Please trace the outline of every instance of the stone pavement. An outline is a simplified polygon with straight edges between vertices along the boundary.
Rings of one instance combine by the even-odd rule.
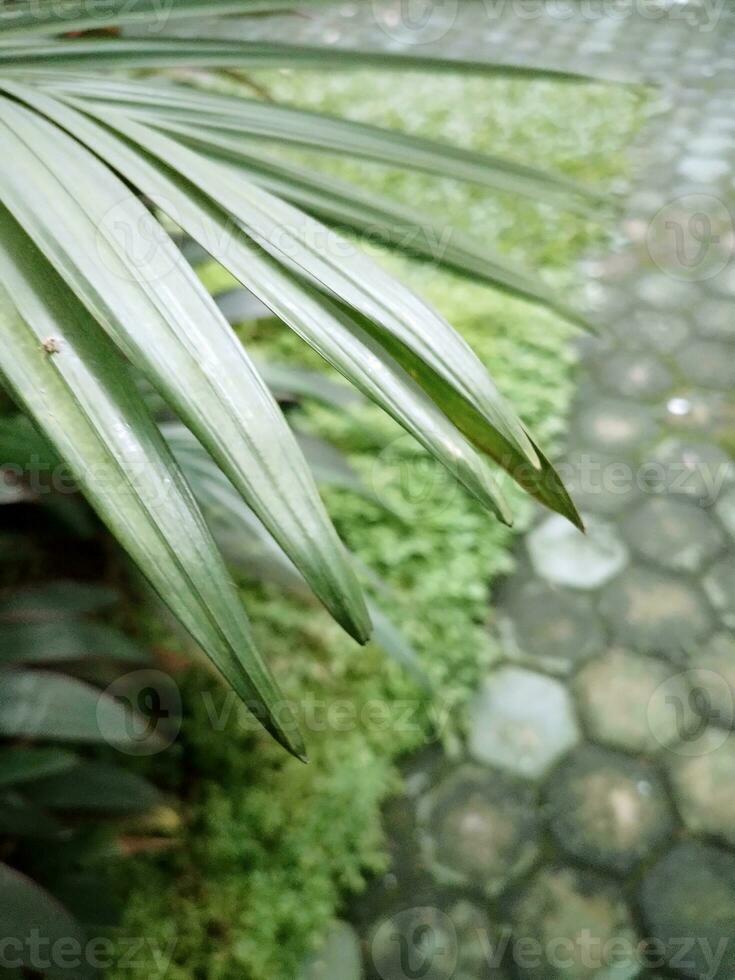
[[[387,809],[393,867],[346,911],[358,935],[340,923],[307,976],[356,980],[360,947],[366,980],[529,980],[687,977],[734,980],[735,968],[735,463],[735,14],[715,2],[498,2],[411,4],[397,2],[345,4],[304,25],[303,36],[416,48],[421,53],[448,50],[481,57],[498,56],[583,68],[590,64],[616,78],[632,68],[661,86],[661,108],[633,150],[636,173],[612,251],[584,262],[591,306],[603,327],[600,338],[582,341],[582,363],[563,470],[590,528],[585,539],[557,517],[542,513],[520,548],[517,572],[504,585],[496,606],[505,659],[488,674],[472,705],[465,759],[451,760],[432,750],[406,764],[407,792]]]

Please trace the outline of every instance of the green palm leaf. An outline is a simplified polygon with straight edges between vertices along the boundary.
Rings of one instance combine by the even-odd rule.
[[[0,302],[3,343],[0,353],[0,370],[11,390],[73,471],[92,504],[173,611],[236,690],[255,709],[270,732],[296,754],[304,754],[299,735],[288,722],[274,716],[273,709],[283,704],[277,688],[254,646],[249,625],[222,561],[188,488],[138,395],[119,355],[7,212],[0,208],[0,256],[3,272]],[[53,336],[56,350],[50,353],[42,344]]]
[[[273,397],[216,306],[162,230],[155,242],[151,262],[143,267],[137,257],[149,250],[153,218],[112,172],[57,127],[22,106],[0,100],[0,124],[5,150],[0,161],[0,197],[84,304],[131,361],[142,370],[207,447],[292,558],[338,621],[362,643],[369,637],[369,619],[354,572],[323,507],[307,467]],[[73,192],[65,190],[57,175],[60,167],[78,178]]]

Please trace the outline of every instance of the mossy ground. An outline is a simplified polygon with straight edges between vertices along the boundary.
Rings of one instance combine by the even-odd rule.
[[[180,797],[186,828],[180,846],[165,856],[131,863],[132,894],[125,921],[125,933],[176,944],[169,979],[294,980],[302,957],[347,896],[382,860],[380,805],[397,784],[396,758],[438,736],[450,744],[462,729],[462,705],[495,654],[488,629],[490,582],[509,568],[512,533],[485,514],[379,412],[368,405],[342,414],[309,404],[299,411],[299,424],[339,445],[374,490],[402,516],[340,490],[327,493],[329,509],[349,546],[393,590],[380,601],[413,642],[438,694],[429,706],[414,682],[375,647],[359,649],[315,606],[265,587],[244,587],[243,594],[261,646],[290,698],[334,708],[326,724],[320,707],[307,731],[310,766],[294,761],[251,729],[235,709],[222,730],[211,721],[232,702],[198,670],[183,680],[187,717],[178,748],[153,761],[160,782]],[[279,99],[429,135],[561,171],[595,187],[612,189],[625,172],[625,149],[642,118],[645,102],[640,92],[610,86],[366,74],[264,73],[257,80]],[[377,258],[439,308],[466,337],[544,446],[558,445],[571,388],[570,327],[544,311],[447,274],[373,249]],[[412,204],[441,223],[459,226],[541,273],[561,291],[572,288],[575,260],[602,236],[598,223],[530,202],[451,182],[331,158],[322,161],[332,172]],[[287,330],[265,324],[242,331],[249,348],[261,356],[316,366],[317,359]],[[530,510],[520,494],[510,493],[520,529]],[[221,270],[208,268],[204,280],[214,289],[231,282]],[[155,965],[147,961],[138,973],[121,968],[115,977],[155,977]]]

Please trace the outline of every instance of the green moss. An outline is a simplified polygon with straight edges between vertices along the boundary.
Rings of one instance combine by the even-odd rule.
[[[396,785],[395,758],[439,736],[450,745],[462,731],[462,705],[496,654],[488,629],[490,581],[509,569],[512,533],[483,513],[390,421],[370,405],[340,416],[314,404],[299,412],[299,424],[335,442],[348,453],[367,484],[403,518],[341,491],[327,494],[329,508],[348,545],[393,589],[382,603],[414,643],[438,694],[429,705],[408,677],[373,647],[360,650],[315,606],[252,586],[243,591],[261,646],[306,722],[311,765],[298,764],[253,730],[228,695],[195,670],[185,681],[186,722],[176,776],[169,756],[158,763],[183,800],[188,827],[181,847],[167,857],[136,864],[125,931],[157,941],[177,940],[169,978],[293,980],[302,957],[350,892],[383,863],[379,806]],[[610,185],[624,173],[624,150],[643,113],[640,94],[605,86],[366,75],[264,73],[258,80],[278,98],[428,134],[563,171],[597,187]],[[437,306],[466,337],[545,446],[558,444],[571,387],[570,328],[550,314],[492,291],[373,249],[377,258]],[[333,158],[324,159],[334,173],[407,201],[482,238],[487,243],[535,268],[561,289],[571,288],[574,259],[600,239],[599,227],[577,217],[475,188]],[[242,332],[249,348],[267,357],[317,364],[319,360],[284,328],[265,323]],[[521,495],[505,484],[522,529],[530,508]],[[223,270],[208,268],[203,275],[211,289],[231,283]],[[155,965],[147,961],[138,974],[122,968],[117,976],[156,977]],[[224,726],[213,723],[229,705],[230,717]],[[324,709],[333,711],[325,727]]]

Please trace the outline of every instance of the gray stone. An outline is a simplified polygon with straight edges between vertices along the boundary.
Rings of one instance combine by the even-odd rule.
[[[537,580],[531,580],[513,592],[508,598],[505,609],[512,619],[502,621],[505,653],[512,659],[525,664],[542,667],[552,673],[567,674],[579,664],[601,652],[605,645],[605,636],[602,623],[591,599],[584,595],[555,589]]]
[[[690,691],[685,679],[680,674],[672,676],[675,669],[661,661],[620,649],[612,649],[602,657],[592,661],[581,670],[574,680],[574,688],[581,717],[588,732],[599,742],[632,752],[653,752],[679,739],[678,718],[666,696],[674,697],[682,707],[683,725],[690,726],[698,720],[690,703]]]
[[[713,391],[685,390],[672,396],[666,404],[668,425],[672,429],[691,432],[709,432],[714,436],[728,429],[732,431],[735,420],[735,408],[723,393]]]
[[[724,536],[718,526],[705,510],[684,500],[668,497],[648,498],[633,511],[623,517],[622,527],[624,536],[633,550],[653,563],[670,570],[696,573],[724,547],[725,541]]]
[[[593,450],[578,450],[569,454],[564,462],[558,464],[558,470],[574,501],[580,512],[608,516],[617,514],[639,496],[633,470],[629,463],[612,456],[598,453]]]
[[[728,490],[719,498],[715,507],[715,511],[720,521],[731,537],[735,538],[735,486]]]
[[[585,519],[586,535],[582,533],[561,516],[554,514],[547,518],[527,536],[526,543],[533,565],[538,575],[555,584],[586,590],[596,589],[614,577],[625,565],[628,555],[626,546],[619,537],[613,525],[594,517]]]
[[[651,354],[632,351],[619,351],[604,362],[599,371],[600,381],[613,393],[642,400],[655,399],[672,386],[673,380],[670,373],[660,360]]]
[[[473,702],[470,711],[469,749],[475,759],[530,778],[540,778],[566,752],[577,743],[579,732],[571,698],[563,683],[522,668],[506,666],[493,671],[485,681]]]
[[[508,774],[477,766],[462,765],[419,802],[417,810],[420,829],[420,842],[425,863],[439,882],[454,885],[471,885],[491,896],[501,892],[509,882],[528,868],[536,857],[538,833],[534,792],[527,783]]]
[[[674,817],[661,780],[650,764],[635,761],[624,755],[594,746],[586,745],[576,750],[558,769],[549,785],[547,799],[552,831],[561,847],[588,864],[618,873],[628,873],[667,839],[674,828]]]
[[[593,403],[583,406],[578,410],[574,423],[574,428],[583,442],[603,453],[615,453],[629,451],[651,440],[658,430],[650,408],[621,400],[609,399],[597,399]]]
[[[680,349],[676,355],[677,364],[683,376],[692,383],[706,387],[728,391],[735,387],[735,346],[715,340],[693,340]]]
[[[363,977],[359,941],[353,929],[346,922],[336,921],[328,928],[321,947],[307,959],[299,975],[300,980],[359,980]]]
[[[730,628],[735,628],[735,555],[730,554],[721,559],[714,565],[705,578],[704,583],[705,592],[713,606],[718,612],[723,623]]]
[[[676,280],[662,273],[652,273],[643,278],[639,283],[638,292],[639,297],[652,306],[664,310],[678,310],[688,305],[692,298],[692,291],[689,284]]]
[[[694,587],[675,577],[637,567],[628,571],[606,587],[602,596],[600,608],[620,642],[643,652],[660,652],[672,655],[692,647],[707,637],[712,630],[712,621],[705,599]]]
[[[735,736],[719,728],[709,727],[698,736],[696,755],[673,752],[668,753],[670,778],[674,795],[683,820],[692,832],[720,837],[731,845],[735,844],[735,822],[732,817],[735,812]],[[685,745],[685,752],[690,753],[690,747]]]
[[[626,333],[637,341],[639,346],[643,348],[648,347],[660,353],[668,354],[677,349],[686,339],[688,335],[688,329],[686,321],[682,318],[672,313],[659,313],[649,310],[637,312],[629,321],[624,321],[618,326],[625,327]]]
[[[688,496],[704,507],[713,505],[723,490],[733,483],[735,476],[735,467],[729,456],[718,446],[708,443],[667,439],[656,449],[653,460],[639,468],[639,481],[647,492],[657,493],[666,492]]]
[[[682,176],[699,183],[707,184],[718,180],[728,175],[730,168],[726,160],[714,158],[709,156],[687,156],[679,164],[678,171]]]
[[[599,879],[596,875],[566,867],[545,868],[536,874],[514,905],[511,915],[514,932],[514,952],[520,975],[528,980],[628,980],[639,975],[640,965],[637,961],[637,936],[624,897],[618,888]],[[540,951],[540,956],[528,957],[529,949]]]
[[[724,340],[735,340],[735,313],[731,302],[723,300],[709,300],[700,307],[696,314],[697,332],[702,336],[709,339]]]
[[[693,651],[688,662],[694,670],[693,683],[700,693],[697,706],[701,714],[714,725],[730,728],[735,727],[735,636],[724,632],[715,634],[702,646]]]
[[[649,935],[657,941],[657,947],[681,970],[684,962],[689,963],[682,972],[698,980],[730,980],[735,974],[735,945],[732,941],[735,918],[735,856],[723,850],[693,841],[686,841],[676,845],[644,878],[641,890],[641,904]],[[689,936],[687,957],[682,957],[682,940]],[[712,951],[722,951],[722,956],[718,963],[713,962]]]
[[[448,980],[455,975],[459,954],[458,938],[453,924],[446,912],[432,904],[419,905],[415,904],[378,919],[369,936],[367,959],[371,977],[375,976],[383,980],[403,980],[414,975],[431,980]]]
[[[419,977],[423,980],[509,980],[510,975],[502,964],[508,944],[509,927],[496,925],[483,909],[464,898],[449,904],[433,900],[433,905],[408,907],[380,918],[370,932],[367,954],[371,976],[384,980],[406,980],[410,977]]]

